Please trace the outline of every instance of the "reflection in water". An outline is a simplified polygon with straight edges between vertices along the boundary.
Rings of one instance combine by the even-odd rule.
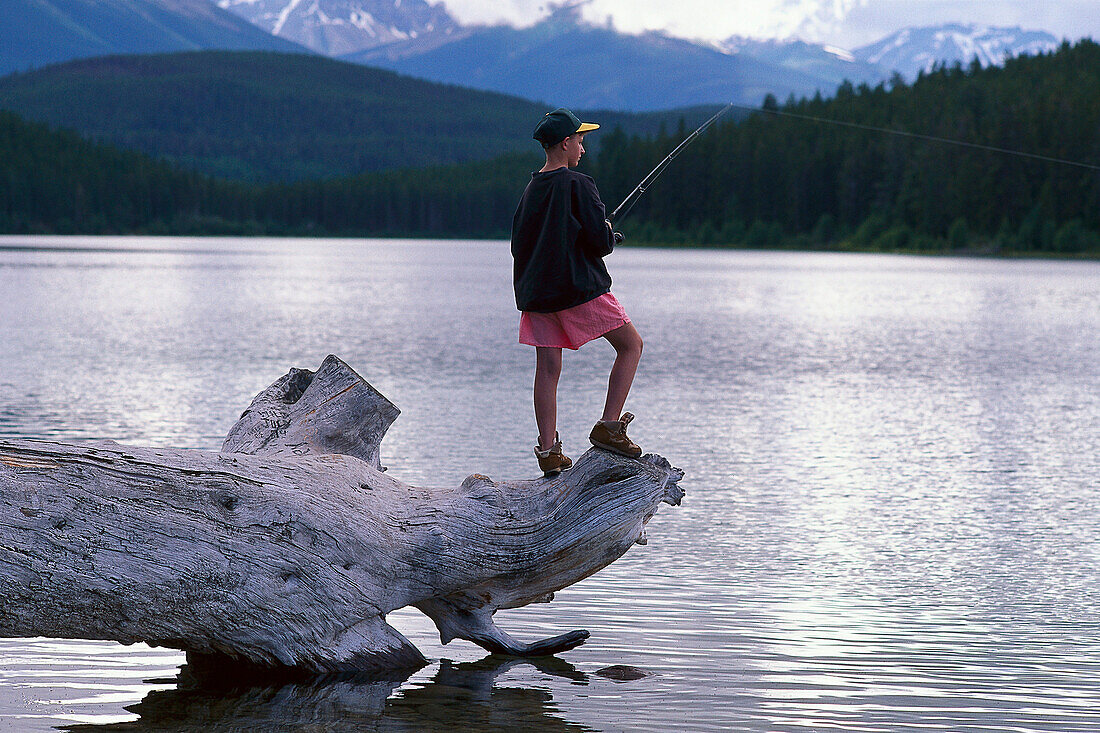
[[[495,685],[496,677],[519,665],[531,665],[540,673],[570,680],[577,684],[587,684],[587,676],[560,658],[525,660],[491,655],[477,662],[455,663],[445,658],[429,683],[406,687],[391,699],[391,695],[409,676],[388,678],[343,676],[303,682],[258,686],[226,685],[195,678],[189,665],[182,666],[175,689],[151,692],[140,702],[127,709],[140,716],[136,721],[103,725],[76,725],[64,729],[76,733],[96,733],[152,731],[172,733],[225,733],[241,731],[271,731],[307,729],[312,732],[359,730],[396,731],[501,731],[505,730],[556,731],[589,731],[594,729],[561,719],[548,690],[530,687],[508,687]]]

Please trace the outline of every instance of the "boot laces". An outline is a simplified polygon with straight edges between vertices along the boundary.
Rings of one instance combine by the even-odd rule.
[[[540,449],[538,445],[533,446],[536,457],[545,458],[552,454],[562,454],[562,443],[559,438],[552,446],[544,451]]]

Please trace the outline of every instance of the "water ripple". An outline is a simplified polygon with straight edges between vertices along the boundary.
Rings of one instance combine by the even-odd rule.
[[[664,251],[617,251],[609,261],[617,294],[646,338],[646,352],[631,400],[632,436],[687,470],[685,505],[661,510],[648,525],[649,543],[546,604],[498,613],[499,623],[524,640],[587,627],[593,636],[556,667],[481,661],[482,651],[461,641],[442,647],[432,623],[413,610],[398,611],[390,619],[434,661],[402,683],[249,690],[232,699],[209,697],[176,685],[178,652],[94,642],[0,640],[0,730],[42,731],[81,722],[86,730],[462,730],[633,731],[1092,731],[1100,727],[1100,412],[1100,264],[1080,262],[1020,262],[823,254]],[[390,473],[410,483],[453,486],[474,470],[500,479],[531,476],[530,352],[517,345],[506,242],[83,239],[0,240],[0,435],[214,448],[251,396],[293,366],[315,368],[326,353],[339,353],[404,410],[382,448]],[[598,342],[566,358],[559,398],[560,430],[568,450],[581,449],[602,399],[611,353]],[[638,667],[648,676],[623,683],[593,673],[616,663]]]

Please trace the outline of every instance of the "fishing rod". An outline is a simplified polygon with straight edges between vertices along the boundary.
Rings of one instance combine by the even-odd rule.
[[[614,224],[619,219],[627,214],[641,196],[678,154],[720,117],[736,105],[732,102],[720,110],[687,137],[663,160],[649,173],[608,217],[608,221]]]

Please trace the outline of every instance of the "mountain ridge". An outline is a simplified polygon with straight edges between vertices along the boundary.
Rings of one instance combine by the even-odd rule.
[[[760,103],[769,92],[781,97],[831,91],[834,81],[800,69],[786,69],[748,56],[728,53],[721,49],[656,32],[631,35],[581,21],[576,5],[557,9],[543,21],[522,30],[504,25],[469,28],[442,42],[429,37],[393,43],[341,57],[352,62],[387,68],[406,75],[517,95],[543,101],[552,106],[607,107],[633,111],[645,111],[733,101],[752,106]]]
[[[1014,28],[952,24],[906,29],[851,52],[796,40],[758,40],[734,37],[718,42],[702,42],[655,32],[627,34],[582,20],[580,4],[551,5],[548,15],[530,27],[459,25],[442,4],[418,0],[4,0],[0,8],[0,74],[82,57],[217,48],[315,52],[432,81],[519,96],[553,106],[651,111],[729,102],[756,107],[770,94],[779,99],[811,97],[816,93],[831,94],[843,81],[874,86],[898,74],[909,80],[936,64],[968,64],[975,55],[983,65],[999,64],[1013,55],[1050,51],[1058,42],[1051,34]],[[268,31],[291,36],[313,47],[313,51]],[[560,76],[562,68],[574,70],[564,84]],[[361,48],[353,53],[336,53],[346,48]]]
[[[1050,33],[1012,28],[950,24],[902,30],[873,44],[850,51],[799,40],[763,40],[734,36],[719,42],[701,42],[652,31],[633,35],[583,21],[578,5],[557,6],[541,21],[524,29],[506,25],[464,27],[380,45],[341,57],[356,63],[384,67],[415,77],[514,94],[566,106],[608,106],[637,111],[730,101],[755,107],[769,94],[781,99],[811,97],[816,93],[831,94],[842,82],[875,85],[897,76],[910,80],[935,65],[968,64],[976,53],[982,65],[999,65],[1012,56],[1052,51],[1059,43]],[[568,84],[562,84],[555,69],[572,69]]]
[[[1053,51],[1060,43],[1060,39],[1045,31],[1025,30],[1020,27],[1003,27],[975,24],[946,23],[938,25],[906,28],[895,32],[873,43],[853,50],[851,54],[865,63],[886,67],[911,80],[923,72],[927,73],[936,65],[970,64],[975,58],[983,67],[1003,65],[1006,60],[1021,55],[1031,55]]]
[[[236,14],[278,37],[284,38],[329,56],[338,56],[393,42],[433,33],[447,34],[459,30],[460,26],[442,4],[430,4],[424,0],[400,0],[392,3],[379,0],[312,0],[306,4],[298,0],[214,0],[218,7]]]
[[[214,6],[207,0],[2,0],[0,9],[0,75],[37,68],[74,59],[122,53],[149,53],[205,49],[262,50],[306,53],[305,48],[286,40],[274,37],[235,15]]]

